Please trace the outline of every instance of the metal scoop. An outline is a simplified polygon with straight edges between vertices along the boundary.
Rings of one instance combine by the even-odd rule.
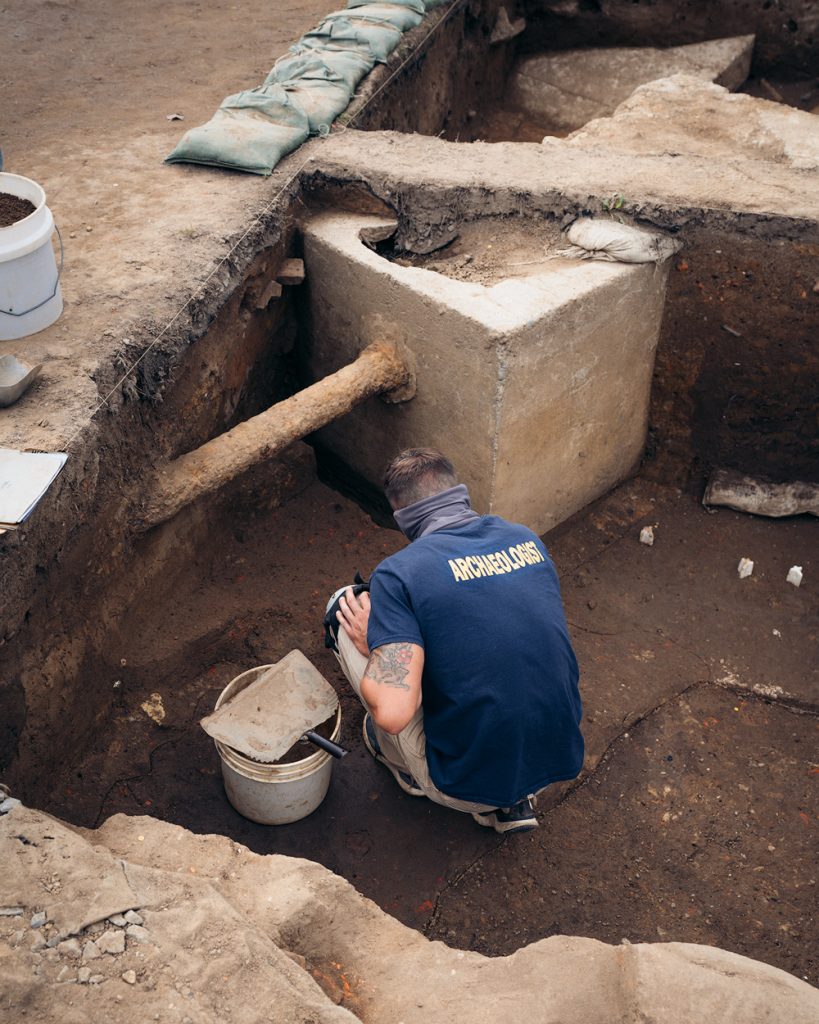
[[[202,727],[211,737],[253,759],[265,763],[276,763],[299,739],[305,739],[339,759],[347,753],[345,749],[315,732],[315,727],[329,718],[338,707],[338,697],[333,688],[301,651],[293,650],[215,712],[201,720]]]

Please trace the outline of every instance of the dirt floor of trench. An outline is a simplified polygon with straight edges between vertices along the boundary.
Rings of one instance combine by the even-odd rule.
[[[500,955],[552,933],[583,935],[610,941],[682,941],[714,944],[773,964],[816,983],[817,947],[815,840],[817,816],[817,604],[814,596],[816,521],[806,517],[773,522],[723,510],[710,515],[689,495],[636,479],[546,537],[562,578],[565,602],[581,666],[588,762],[580,780],[540,796],[538,831],[504,840],[468,818],[403,794],[366,752],[360,738],[362,711],[322,642],[320,622],[329,592],[404,543],[397,532],[379,527],[356,506],[318,482],[278,511],[213,527],[213,545],[168,597],[136,608],[110,643],[110,706],[98,720],[92,747],[51,775],[42,792],[19,795],[72,823],[93,827],[115,812],[155,815],[201,833],[227,834],[255,851],[310,857],[342,875],[396,918],[450,944]],[[251,666],[273,661],[299,646],[340,690],[343,709],[342,739],[352,753],[336,765],[328,798],[312,816],[288,827],[262,827],[239,817],[224,797],[216,751],[198,724],[231,678]],[[784,582],[788,567],[803,564],[806,580],[799,590]],[[756,560],[754,576],[740,581],[735,569],[741,555]],[[145,712],[158,693],[166,716],[159,725]],[[655,523],[655,546],[639,545],[639,528]],[[751,685],[764,688],[769,698],[750,693]]]

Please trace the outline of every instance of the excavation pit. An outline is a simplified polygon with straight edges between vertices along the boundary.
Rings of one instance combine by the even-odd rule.
[[[22,9],[15,32],[32,33],[53,60],[32,62],[26,40],[10,56],[9,73],[17,82],[7,155],[30,154],[30,173],[47,184],[66,243],[66,310],[59,324],[26,343],[26,359],[44,364],[43,376],[0,423],[3,445],[70,452],[68,466],[25,530],[0,537],[4,565],[0,703],[0,768],[16,796],[79,827],[133,864],[159,837],[176,877],[192,883],[212,858],[225,878],[248,850],[306,858],[330,869],[403,923],[449,945],[501,956],[547,935],[725,947],[817,983],[814,860],[816,707],[815,519],[773,521],[700,507],[703,485],[716,465],[778,480],[815,479],[819,212],[815,199],[814,82],[799,83],[816,50],[799,3],[787,28],[776,4],[756,18],[757,43],[747,91],[772,101],[771,87],[801,111],[687,80],[644,90],[622,114],[563,128],[492,109],[518,56],[591,46],[682,46],[747,31],[749,4],[723,8],[654,4],[526,4],[527,30],[512,44],[490,45],[496,7],[441,8],[441,27],[364,82],[345,129],[306,144],[270,181],[160,163],[186,127],[206,120],[216,103],[314,24],[323,10],[282,6],[273,34],[237,35],[228,9],[202,8],[191,36],[189,12],[172,2],[123,13],[122,34],[107,33],[99,0],[89,0],[51,32],[54,4]],[[306,388],[358,354],[384,297],[422,278],[411,299],[468,291],[486,306],[492,289],[541,285],[569,269],[542,255],[574,217],[616,216],[681,239],[663,295],[646,304],[639,272],[577,266],[577,273],[620,276],[607,308],[650,309],[656,345],[634,413],[644,427],[620,470],[555,512],[543,469],[538,501],[502,511],[537,526],[556,561],[581,668],[588,758],[579,782],[543,795],[537,832],[504,842],[461,816],[404,795],[361,744],[362,711],[323,644],[320,621],[328,594],[403,543],[374,501],[383,456],[432,388],[434,437],[466,471],[481,512],[491,506],[493,469],[449,425],[469,424],[498,392],[497,349],[476,368],[484,397],[458,418],[441,377],[464,378],[463,363],[418,375],[416,398],[397,406],[373,397],[349,416],[152,527],[142,516],[149,483],[182,455]],[[276,829],[254,825],[233,812],[224,796],[216,753],[198,725],[230,678],[300,647],[340,692],[348,757],[337,766],[326,801],[306,820]],[[355,323],[316,331],[337,280],[321,270],[313,224],[329,217],[397,221],[397,235],[378,252],[359,243],[345,271]],[[338,880],[301,860],[311,932],[339,937],[314,908]],[[306,259],[306,284],[275,286],[285,259]],[[65,51],[91,53],[108,103],[86,87],[88,66]],[[412,1001],[394,1019],[447,1019]],[[480,970],[533,963],[543,946]],[[369,1019],[390,1019],[375,988]],[[805,569],[801,589],[784,582],[793,564]],[[267,6],[251,0],[248,21],[269,18]],[[261,863],[266,876],[291,870],[275,858]],[[755,560],[754,575],[738,580],[739,558]],[[424,943],[434,958],[471,956]],[[378,960],[352,926],[346,940]],[[654,547],[638,544],[641,527],[654,527]],[[284,938],[297,957],[300,920]],[[342,971],[336,954],[309,967]],[[339,986],[336,998],[356,1013],[355,997]],[[347,888],[357,907],[394,926]],[[342,899],[327,915],[347,926]],[[61,90],[54,92],[53,66],[65,67]],[[626,962],[628,946],[605,950]],[[376,282],[366,303],[361,281]],[[448,977],[429,994],[451,991]]]
[[[328,595],[359,569],[367,575],[381,558],[404,543],[396,531],[378,527],[360,509],[317,481],[278,510],[261,515],[246,508],[210,525],[209,539],[173,586],[127,614],[107,639],[108,657],[86,668],[83,688],[105,701],[80,703],[74,714],[93,717],[93,737],[63,763],[30,764],[20,789],[28,801],[74,824],[94,828],[114,813],[153,815],[201,834],[224,834],[260,853],[281,853],[318,860],[403,922],[451,945],[500,956],[548,934],[572,933],[609,941],[672,941],[717,944],[815,981],[815,924],[809,912],[816,890],[810,850],[815,801],[810,775],[816,732],[811,683],[804,673],[818,625],[807,594],[784,583],[788,565],[804,559],[817,527],[807,516],[775,523],[723,510],[711,516],[686,494],[637,479],[545,538],[562,577],[564,599],[581,667],[588,759],[580,785],[555,787],[541,799],[542,827],[532,835],[502,842],[464,816],[404,795],[361,743],[362,710],[323,643],[321,620]],[[272,662],[299,646],[337,688],[344,708],[341,742],[353,752],[336,766],[327,799],[308,819],[286,827],[257,827],[237,814],[226,800],[213,743],[197,725],[228,681],[248,666]],[[758,556],[754,577],[739,581],[735,564],[743,551]],[[145,711],[152,694],[159,694],[165,714],[160,725]],[[647,523],[657,526],[655,547],[639,545],[639,531]]]
[[[640,415],[658,438],[684,427],[679,449],[646,460],[640,476],[555,513],[546,470],[536,523],[544,536],[558,567],[581,670],[589,757],[579,784],[557,787],[541,799],[541,829],[513,845],[479,829],[468,818],[404,796],[367,754],[359,737],[363,712],[323,643],[320,623],[328,595],[403,543],[398,533],[316,479],[312,449],[300,444],[136,538],[125,574],[86,594],[82,620],[98,624],[77,668],[61,676],[72,701],[32,703],[26,741],[9,777],[26,801],[76,825],[94,829],[116,813],[156,816],[200,834],[223,834],[255,851],[312,858],[345,878],[400,921],[450,945],[502,956],[528,942],[567,931],[607,941],[674,941],[716,944],[814,980],[810,824],[815,814],[810,755],[816,728],[814,679],[804,673],[818,625],[809,598],[814,521],[805,516],[776,523],[723,510],[711,516],[698,504],[700,475],[691,468],[698,430],[707,446],[716,442],[697,415],[672,415],[659,399],[690,372],[690,347],[714,298],[698,284],[710,276],[726,320],[776,333],[794,354],[810,319],[780,319],[798,264],[784,259],[770,275],[766,306],[748,304],[765,243],[708,227],[684,232],[688,245],[670,266],[633,268],[553,258],[562,238],[556,215],[534,225],[513,217],[464,222],[453,243],[425,256],[362,242],[395,226],[370,215],[322,211],[292,228],[285,247],[262,251],[203,339],[195,358],[220,375],[226,337],[243,325],[222,401],[228,423],[251,415],[271,392],[283,396],[347,363],[384,323],[416,323],[415,336],[398,339],[412,350],[417,395],[395,406],[374,397],[313,438],[321,466],[346,493],[374,493],[378,468],[403,440],[398,426],[440,385],[430,363],[429,303],[443,327],[438,358],[451,360],[453,340],[469,355],[481,303],[496,314],[507,288],[541,286],[548,298],[561,276],[579,273],[620,285],[600,307],[606,330],[593,344],[604,349],[616,338],[608,311],[626,296],[618,349],[631,337],[628,317],[653,324]],[[303,650],[337,688],[343,705],[342,743],[354,752],[337,767],[326,801],[305,821],[272,829],[248,822],[229,807],[212,744],[197,725],[228,681],[252,666],[275,662],[294,647]],[[487,508],[486,471],[472,472],[456,428],[471,425],[480,401],[457,416],[444,395],[426,405],[430,437],[464,464],[480,510]],[[740,344],[745,365],[731,377],[734,388],[777,358],[769,333],[755,350],[717,326],[709,371],[718,380]],[[805,464],[801,405],[791,397],[781,412],[786,429],[767,455],[786,474]],[[258,300],[288,252],[303,255],[307,282],[264,304]],[[202,421],[197,375],[171,397],[171,415],[187,425]],[[723,456],[765,436],[765,423],[752,422],[748,436],[728,424]],[[746,386],[738,407],[770,408],[771,397]],[[803,564],[809,586],[796,590],[784,581],[790,564]],[[705,407],[721,402],[711,375],[698,382]],[[737,579],[736,562],[748,554],[758,563],[751,580]],[[558,300],[548,339],[561,336],[563,311]],[[655,528],[654,548],[637,541],[645,524]],[[71,665],[71,640],[56,647],[55,655]],[[483,346],[476,371],[497,365]],[[767,454],[757,442],[749,463],[763,465]],[[705,447],[702,461],[712,465],[717,449]],[[27,687],[43,674],[39,666],[28,671]],[[581,325],[589,310],[568,317]],[[646,443],[638,433],[634,459]]]

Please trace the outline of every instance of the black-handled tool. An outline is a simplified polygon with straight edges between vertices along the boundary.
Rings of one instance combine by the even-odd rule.
[[[307,730],[302,737],[322,749],[336,758],[340,759],[347,755],[349,751],[337,744],[323,737],[313,730]]]

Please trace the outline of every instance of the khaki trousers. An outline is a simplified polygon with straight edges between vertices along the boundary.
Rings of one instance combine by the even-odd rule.
[[[443,806],[467,813],[494,810],[492,806],[458,799],[445,794],[438,789],[430,777],[425,754],[426,744],[423,722],[423,710],[421,706],[408,724],[397,736],[386,733],[372,721],[381,755],[393,768],[411,776],[429,799]],[[366,709],[366,704],[361,696],[361,681],[364,675],[368,659],[357,650],[343,628],[339,625],[337,643],[339,650],[337,657],[345,676]]]

